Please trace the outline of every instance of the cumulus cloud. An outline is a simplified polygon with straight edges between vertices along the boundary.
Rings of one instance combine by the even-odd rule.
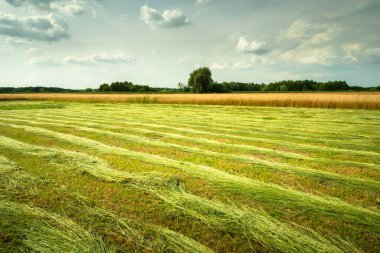
[[[249,41],[243,36],[241,36],[238,40],[237,48],[238,52],[252,53],[259,54],[264,54],[268,52],[269,52],[269,50],[265,48],[266,44],[265,42],[255,41]]]
[[[119,52],[114,54],[100,53],[95,53],[90,55],[86,55],[78,57],[76,56],[70,56],[66,57],[63,61],[64,63],[77,64],[88,65],[102,63],[114,64],[119,63],[123,63],[135,61],[136,60],[132,57],[122,52]]]
[[[149,6],[145,5],[141,8],[141,12],[140,14],[141,18],[144,22],[152,27],[165,27],[169,28],[174,27],[179,27],[191,24],[191,22],[189,18],[185,16],[181,10],[180,9],[166,10],[162,13],[155,9],[149,7]]]
[[[16,7],[20,7],[33,8],[38,10],[51,12],[52,11],[57,12],[68,15],[77,15],[81,14],[85,12],[94,12],[89,6],[89,1],[85,0],[6,0],[7,3]]]
[[[293,39],[301,41],[307,41],[311,43],[318,44],[332,40],[334,34],[340,30],[339,26],[332,24],[323,24],[309,23],[299,19],[293,22],[287,30],[283,32],[283,36],[287,39]]]
[[[30,40],[43,41],[47,41],[51,42],[69,38],[68,29],[68,25],[66,21],[60,17],[56,15],[51,14],[46,16],[40,16],[18,17],[10,14],[2,15],[0,13],[0,35],[6,35],[6,36]]]
[[[50,7],[50,3],[55,0],[6,0],[7,3],[16,7],[25,6],[32,6],[39,9],[49,9]]]
[[[280,39],[284,46],[283,51],[279,53],[278,58],[283,60],[288,63],[295,63],[303,65],[329,65],[344,61],[345,57],[349,57],[354,60],[352,53],[354,49],[349,47],[342,49],[341,44],[337,41],[340,27],[334,24],[314,23],[307,22],[299,19],[293,22],[288,29],[280,33]],[[286,45],[291,45],[290,47],[286,48]]]

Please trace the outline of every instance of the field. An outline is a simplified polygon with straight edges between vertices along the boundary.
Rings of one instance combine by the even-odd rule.
[[[336,100],[322,96],[302,100],[303,92],[292,100],[285,94],[279,94],[266,105],[313,107],[345,107],[362,109],[345,109],[155,104],[150,103],[171,103],[166,94],[159,98],[140,96],[140,100],[134,100],[128,95],[43,95],[1,95],[0,100],[19,99],[56,101],[0,101],[0,252],[266,252],[380,252],[380,110],[367,110],[380,108],[379,93],[348,94],[336,94]],[[200,95],[189,103],[208,104],[217,103],[217,99]],[[247,94],[241,105],[260,104],[259,94],[253,99]],[[180,103],[182,94],[171,100]],[[121,102],[125,101],[141,103],[99,103],[104,102]],[[67,102],[72,100],[89,103]]]
[[[57,101],[86,102],[95,102],[100,103],[104,102],[119,103],[137,103],[170,104],[186,104],[209,105],[227,105],[250,106],[293,107],[316,108],[338,108],[361,109],[380,109],[380,92],[352,92],[318,93],[314,92],[310,93],[249,93],[217,94],[89,94],[82,93],[72,94],[68,93],[50,94],[0,94],[0,101],[5,100]]]

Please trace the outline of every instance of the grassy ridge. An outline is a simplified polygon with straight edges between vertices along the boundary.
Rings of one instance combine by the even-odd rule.
[[[91,228],[91,234],[108,249],[121,251],[136,250],[185,252],[238,251],[255,250],[261,252],[285,251],[290,252],[352,252],[356,251],[377,252],[380,238],[380,212],[378,208],[380,171],[379,156],[379,114],[375,111],[262,108],[154,105],[131,105],[6,102],[0,105],[0,155],[2,182],[10,177],[15,164],[21,164],[23,173],[31,173],[35,177],[48,178],[50,183],[34,184],[16,177],[0,187],[0,194],[7,202],[39,209],[65,217],[67,211],[80,227]],[[77,202],[78,193],[82,196],[79,205],[71,205],[72,201]],[[0,241],[10,238],[0,233]],[[70,207],[66,212],[62,207]]]

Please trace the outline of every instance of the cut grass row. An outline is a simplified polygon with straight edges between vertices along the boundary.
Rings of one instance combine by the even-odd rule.
[[[239,144],[227,143],[207,138],[190,136],[185,135],[185,133],[179,134],[167,132],[160,130],[153,130],[142,128],[138,128],[136,124],[131,126],[121,128],[134,134],[151,134],[168,138],[175,140],[186,141],[189,143],[193,143],[232,150],[230,149],[252,152],[256,154],[261,154],[270,155],[275,157],[296,158],[303,160],[312,161],[328,165],[331,164],[337,165],[356,166],[373,169],[380,169],[380,165],[372,163],[364,162],[350,161],[321,158],[312,158],[304,155],[286,151],[276,150],[243,144]],[[74,122],[86,126],[107,128],[117,130],[121,129],[115,125],[119,122],[112,121],[112,125],[106,120],[97,120],[84,117],[85,121],[79,120],[74,116],[70,117],[62,116],[49,116],[43,117],[33,116],[33,119],[37,119],[41,122],[54,122],[67,123]],[[13,116],[11,121],[19,119],[28,120],[28,122],[32,122],[29,116]],[[125,124],[125,121],[119,121],[120,124]],[[370,155],[374,155],[379,154],[371,152]]]
[[[352,149],[336,148],[327,146],[287,141],[280,139],[272,139],[257,137],[244,136],[237,134],[222,133],[214,130],[212,127],[207,127],[208,131],[195,129],[190,127],[179,127],[172,126],[170,122],[175,120],[166,119],[161,121],[155,121],[144,119],[142,122],[137,119],[131,119],[124,116],[104,115],[100,121],[98,116],[86,116],[82,113],[75,114],[75,113],[71,111],[66,115],[61,113],[59,117],[63,117],[67,116],[69,121],[71,117],[80,116],[91,121],[102,123],[112,121],[113,124],[125,124],[133,127],[150,127],[157,131],[174,131],[181,134],[191,134],[201,136],[213,137],[235,141],[250,142],[251,145],[255,143],[276,145],[290,149],[305,152],[334,152],[334,153],[351,155],[362,156],[364,155],[379,160],[380,156],[379,152]],[[54,118],[56,116],[47,114],[46,116]],[[143,123],[147,121],[152,123]]]
[[[354,252],[360,252],[359,249],[337,237],[328,240],[320,236],[311,230],[283,223],[273,218],[261,211],[257,211],[232,205],[227,205],[220,202],[212,201],[204,199],[183,191],[181,188],[171,187],[167,187],[163,190],[152,186],[140,180],[131,180],[131,176],[125,175],[125,180],[119,180],[118,176],[117,181],[132,184],[138,190],[150,192],[159,197],[176,209],[184,213],[202,221],[216,229],[242,233],[248,238],[254,238],[269,249],[291,252],[298,252],[301,250],[305,252],[343,252],[347,250]],[[48,156],[63,165],[67,164],[67,155],[60,150],[30,145],[9,138],[1,137],[0,144],[5,148],[14,149],[18,152],[44,157]],[[86,167],[87,163],[84,164],[85,168],[82,168],[84,154],[77,154],[78,158],[71,156],[71,163],[75,164],[79,171],[85,170],[90,174],[101,180],[115,182],[112,177],[113,173],[108,176],[103,173],[92,172]],[[187,248],[192,250],[199,249],[192,252],[207,252],[205,247],[200,251],[201,248],[192,246]],[[166,236],[177,236],[174,232],[163,230]],[[190,246],[195,243],[188,238],[186,246]],[[112,171],[108,167],[103,169],[105,171]],[[124,224],[122,220],[118,223]],[[102,214],[98,210],[97,214]]]
[[[0,244],[0,250],[11,252],[17,251],[50,252],[93,252],[98,253],[115,252],[112,248],[106,246],[102,240],[69,219],[46,211],[42,209],[20,204],[5,200],[0,199],[0,233],[4,233],[6,237],[8,237],[17,242],[17,249],[14,245]],[[16,164],[10,161],[4,157],[0,155],[0,174],[9,173],[17,169]],[[0,192],[0,198],[5,196]]]
[[[4,216],[0,216],[2,232],[14,240],[16,236],[19,241],[17,247],[11,251],[29,250],[40,252],[115,252],[114,248],[107,245],[97,236],[84,230],[72,221],[66,218],[39,208],[33,208],[27,205],[0,200],[0,212]],[[188,252],[209,253],[213,251],[190,238],[166,228],[155,225],[138,223],[133,221],[121,218],[102,208],[88,206],[83,202],[89,202],[87,198],[62,190],[60,186],[54,187],[63,194],[68,195],[74,199],[77,212],[89,217],[92,222],[96,218],[95,227],[110,227],[126,239],[133,240],[136,251],[151,249],[179,252]],[[49,157],[63,168],[68,160],[74,165],[71,169],[77,172],[85,171],[100,180],[115,182],[120,180],[120,176],[114,178],[114,173],[104,161],[100,162],[107,167],[102,169],[109,171],[111,175],[99,174],[96,166],[92,172],[87,166],[87,162],[83,163],[83,157],[88,158],[85,154],[75,153],[80,157],[68,156],[60,150],[29,145],[21,142],[8,139],[7,142],[11,144],[13,148],[26,148],[23,153],[39,157]],[[25,194],[25,189],[31,188],[40,183],[39,179],[31,176],[4,157],[0,155],[0,173],[3,177],[0,189],[0,197],[8,198],[10,195]],[[144,236],[142,229],[146,229],[151,233],[155,234],[157,238],[152,243]],[[11,250],[12,245],[8,243],[0,244],[0,250]],[[124,173],[123,182],[131,181],[131,177]],[[140,177],[134,177],[138,181],[132,180],[136,184],[141,185]],[[164,245],[158,248],[151,243]],[[46,178],[41,183],[46,184]],[[66,226],[56,227],[62,224]],[[23,192],[18,192],[21,188]],[[50,229],[45,228],[50,225]],[[28,233],[30,229],[33,233]]]
[[[152,140],[148,138],[132,135],[86,127],[81,127],[76,124],[80,121],[67,121],[64,123],[49,123],[39,120],[38,121],[28,120],[28,124],[47,124],[55,126],[72,127],[77,130],[101,134],[110,137],[134,142],[142,145],[149,146],[169,148],[180,150],[185,152],[189,152],[204,156],[227,159],[234,161],[243,162],[251,164],[260,165],[260,169],[266,168],[272,170],[276,170],[292,174],[294,174],[313,179],[317,179],[331,184],[348,187],[349,188],[354,187],[354,188],[366,191],[371,191],[376,193],[380,193],[380,183],[376,181],[360,179],[312,169],[306,167],[294,166],[276,162],[272,162],[248,156],[237,155],[225,153],[221,153],[202,149]],[[15,125],[10,125],[11,127],[15,127]]]
[[[288,208],[294,208],[298,210],[305,210],[323,216],[330,217],[337,220],[359,224],[365,224],[377,231],[380,231],[380,213],[375,211],[348,204],[340,200],[326,197],[321,197],[306,193],[280,187],[276,185],[246,178],[230,174],[208,166],[197,165],[192,163],[179,161],[163,157],[112,146],[86,138],[61,133],[41,128],[24,126],[18,126],[24,131],[40,135],[51,137],[63,142],[67,142],[101,152],[123,156],[132,159],[140,160],[148,163],[157,164],[178,169],[192,176],[204,179],[219,186],[224,189],[249,195],[254,200],[262,203],[273,204],[275,203],[277,207]]]
[[[312,116],[304,118],[303,114],[295,113],[278,112],[271,117],[271,111],[267,108],[263,108],[253,111],[260,116],[250,115],[249,111],[237,116],[236,110],[229,115],[224,113],[225,107],[216,107],[220,110],[209,111],[210,108],[199,107],[195,108],[189,108],[178,113],[178,108],[163,106],[155,106],[155,114],[149,110],[149,106],[142,107],[122,105],[120,109],[112,106],[97,108],[93,108],[81,105],[71,105],[64,111],[69,111],[75,114],[80,113],[85,115],[89,112],[95,112],[100,115],[109,116],[110,114],[114,117],[123,117],[123,119],[143,119],[147,121],[156,121],[169,120],[174,118],[178,120],[171,122],[165,122],[172,124],[187,124],[202,128],[202,125],[215,128],[221,128],[226,122],[227,118],[234,122],[234,127],[229,131],[252,130],[263,132],[268,130],[270,134],[276,131],[284,131],[290,134],[303,134],[309,137],[314,135],[315,137],[322,138],[327,135],[330,137],[345,136],[349,137],[358,136],[365,138],[367,133],[366,129],[354,135],[349,135],[345,132],[338,131],[335,127],[338,124],[346,129],[360,127],[364,124],[369,125],[376,126],[376,117],[365,114],[356,120],[363,122],[360,124],[342,124],[341,121],[350,117],[350,122],[355,120],[354,116],[350,116],[355,112],[346,113],[339,109],[337,113],[332,113],[329,111],[314,109],[307,110],[314,110]],[[312,120],[315,115],[321,115],[325,120],[320,120],[316,121]],[[50,112],[63,111],[58,109],[57,110],[51,109]],[[39,112],[46,113],[46,110],[39,110]],[[338,118],[342,120],[333,121]],[[177,113],[170,113],[175,110]],[[295,121],[298,125],[293,125]],[[280,118],[279,113],[283,114]],[[267,117],[262,117],[269,114]]]

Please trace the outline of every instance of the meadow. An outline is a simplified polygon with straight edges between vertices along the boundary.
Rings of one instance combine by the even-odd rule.
[[[293,107],[316,108],[335,108],[358,109],[380,109],[380,92],[301,92],[295,93],[288,92],[284,93],[239,93],[217,94],[188,94],[184,93],[174,94],[155,94],[119,93],[109,94],[87,93],[50,93],[8,94],[0,94],[0,101],[11,100],[48,101],[74,102],[107,103],[142,103],[165,104],[185,104],[208,105],[226,105],[249,106]]]
[[[0,95],[0,112],[0,252],[255,252],[380,252],[380,110],[379,93],[340,93],[317,96],[300,93],[290,99],[289,94],[271,94],[272,100],[259,97],[268,94],[244,95],[171,95],[85,95],[81,94],[23,95]],[[14,99],[50,101],[5,101]],[[106,103],[102,102],[138,102],[134,103]]]

